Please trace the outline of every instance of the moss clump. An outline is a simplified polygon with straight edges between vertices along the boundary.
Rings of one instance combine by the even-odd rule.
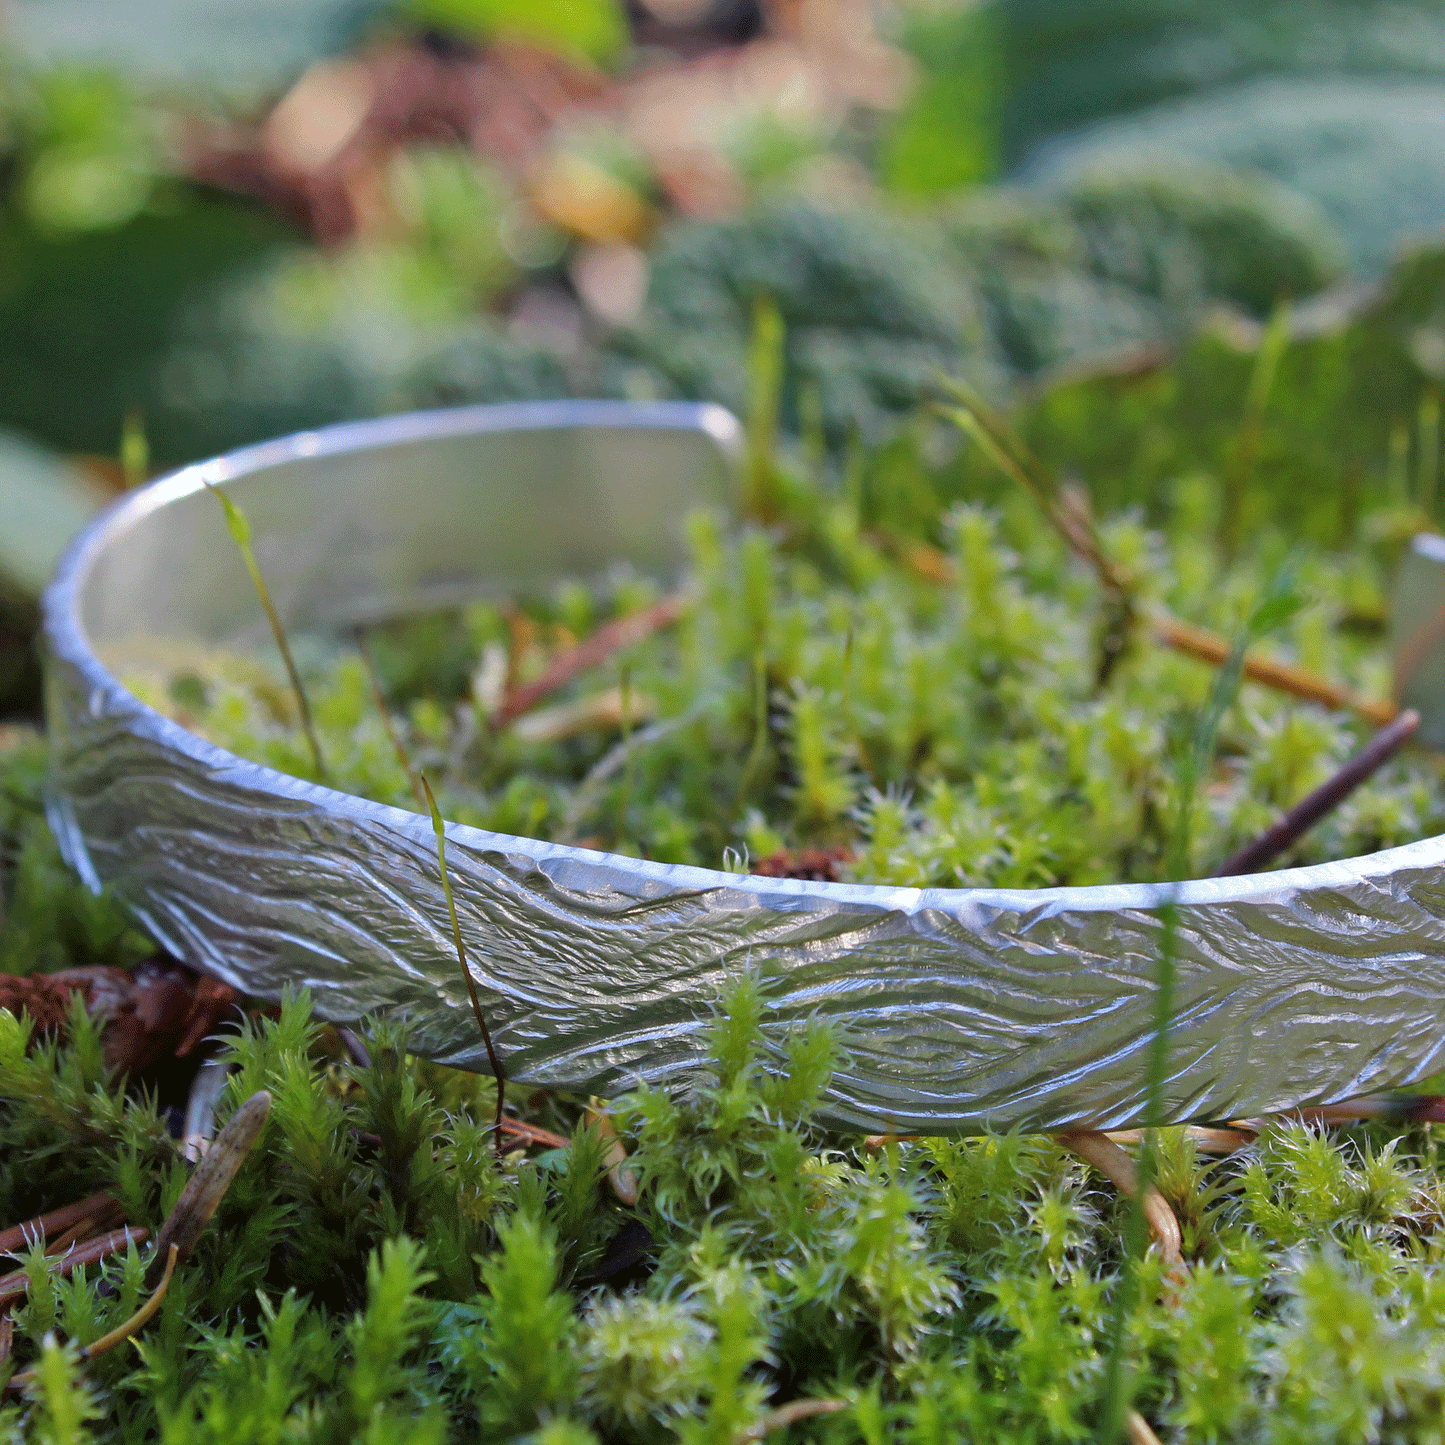
[[[417,1063],[390,1029],[370,1033],[371,1068],[349,1066],[299,998],[230,1040],[233,1074],[223,1112],[261,1085],[276,1099],[264,1133],[145,1336],[81,1368],[75,1351],[127,1316],[142,1296],[143,1251],[65,1281],[45,1275],[38,1252],[21,1256],[33,1285],[15,1316],[15,1364],[38,1367],[36,1379],[0,1416],[13,1438],[134,1441],[353,1440],[740,1441],[796,1418],[792,1438],[923,1442],[998,1438],[1062,1441],[1089,1438],[1098,1421],[1124,1208],[1054,1141],[1016,1136],[876,1145],[822,1135],[808,1116],[833,1061],[825,1031],[795,1034],[784,1068],[763,1064],[756,1028],[763,1001],[753,979],[739,980],[713,1022],[711,1075],[690,1099],[643,1091],[613,1105],[641,1190],[636,1212],[623,1210],[604,1183],[605,1143],[567,1099],[532,1100],[531,1111],[571,1135],[567,1146],[494,1160],[488,1135],[491,1082]],[[1363,1128],[1337,1139],[1283,1122],[1225,1162],[1203,1161],[1183,1131],[1163,1131],[1160,1182],[1184,1223],[1188,1276],[1165,1294],[1152,1256],[1124,1338],[1139,1408],[1166,1438],[1258,1441],[1420,1439],[1440,1413],[1441,1187],[1433,1131]],[[156,1106],[102,1075],[97,1034],[80,1011],[66,1044],[27,1049],[25,1025],[0,1014],[0,1216],[14,1220],[101,1187],[112,1190],[135,1222],[156,1222],[185,1175]]]

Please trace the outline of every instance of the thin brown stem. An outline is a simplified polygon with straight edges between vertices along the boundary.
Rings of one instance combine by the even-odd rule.
[[[738,1436],[739,1443],[757,1441],[776,1431],[784,1429],[802,1420],[823,1415],[838,1413],[848,1408],[848,1401],[834,1398],[806,1398],[789,1402],[770,1411]]]
[[[1268,655],[1250,651],[1244,657],[1243,674],[1252,681],[1335,710],[1353,712],[1381,726],[1388,724],[1399,714],[1394,703],[1361,698],[1317,675]],[[1158,640],[1174,650],[1216,666],[1224,665],[1232,647],[1228,641],[1210,630],[1161,612],[1151,613],[1149,620]]]
[[[165,1266],[159,1283],[145,1304],[129,1319],[88,1346],[82,1348],[80,1353],[82,1361],[92,1359],[108,1351],[140,1331],[159,1309],[164,1299],[180,1254],[180,1247],[173,1242],[167,1249]]]
[[[552,1131],[514,1119],[502,1118],[497,1123],[496,1128],[500,1132],[516,1138],[526,1144],[534,1144],[549,1148],[564,1149],[570,1147],[570,1140]]]
[[[467,960],[445,859],[445,839],[444,824],[429,783],[423,773],[421,780],[431,815],[437,842],[438,862],[458,960],[476,1020],[480,1029],[497,1088],[497,1098],[494,1125],[494,1141],[498,1159],[503,1156],[502,1129],[506,1077],[496,1052]]]
[[[1236,876],[1262,871],[1276,857],[1288,849],[1389,760],[1417,730],[1420,722],[1420,714],[1411,708],[1402,713],[1373,737],[1368,744],[1339,768],[1335,774],[1291,808],[1265,832],[1227,859],[1215,872],[1216,877]]]
[[[1027,464],[1014,454],[1022,445],[975,399],[963,390],[964,405],[944,409],[944,414],[977,443],[989,462],[1028,491],[1071,550],[1094,571],[1104,591],[1127,598],[1132,592],[1130,579],[1117,568],[1104,549],[1090,520],[1075,506],[1061,506],[1052,489],[1040,476],[1038,464],[1030,458]],[[1243,672],[1251,680],[1334,709],[1352,711],[1382,726],[1391,722],[1399,711],[1393,703],[1362,699],[1312,673],[1264,654],[1246,654]],[[1211,631],[1157,610],[1148,618],[1157,639],[1172,649],[1219,667],[1231,652],[1230,642]]]
[[[1056,1136],[1059,1142],[1112,1181],[1123,1195],[1133,1200],[1139,1195],[1138,1171],[1134,1160],[1103,1132],[1080,1130],[1066,1132]],[[1163,1195],[1151,1184],[1144,1193],[1142,1203],[1146,1221],[1166,1268],[1178,1265],[1182,1259],[1182,1236],[1177,1219]]]
[[[978,445],[994,466],[1026,489],[1072,551],[1091,568],[1107,591],[1122,595],[1132,592],[1132,581],[1109,557],[1098,536],[1091,518],[1075,507],[1062,504],[1057,494],[1057,487],[1009,429],[978,399],[961,390],[962,406],[946,409],[944,413]]]
[[[1445,1096],[1388,1093],[1374,1096],[1365,1096],[1332,1104],[1304,1106],[1280,1112],[1272,1117],[1277,1122],[1301,1122],[1327,1125],[1374,1121],[1397,1124],[1445,1122]]]
[[[390,713],[377,669],[363,629],[357,628],[353,635],[356,648],[365,669],[373,701],[393,750],[419,804],[424,808],[426,803],[419,775]]]

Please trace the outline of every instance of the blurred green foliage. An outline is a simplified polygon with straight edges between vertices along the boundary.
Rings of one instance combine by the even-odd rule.
[[[620,0],[399,0],[396,11],[408,19],[476,40],[513,36],[577,57],[601,63],[617,59],[628,41],[627,23]]]
[[[888,128],[883,145],[880,170],[886,185],[903,196],[937,194],[995,179],[1001,170],[998,113],[1005,100],[1006,77],[1000,37],[1004,23],[995,6],[982,5],[924,8],[910,15],[899,40],[921,72],[914,95]]]
[[[1111,117],[1138,112],[1162,102],[1266,77],[1356,77],[1393,80],[1445,81],[1445,17],[1431,0],[1228,0],[1205,7],[1182,0],[988,0],[1005,69],[999,131],[1006,164],[1016,166],[1044,141]]]

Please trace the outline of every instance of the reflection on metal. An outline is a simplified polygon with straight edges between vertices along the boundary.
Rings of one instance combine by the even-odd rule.
[[[608,1094],[641,1080],[681,1084],[704,1063],[703,1033],[720,986],[749,967],[766,982],[766,1036],[776,1057],[791,1027],[815,1015],[837,1023],[847,1054],[827,1093],[825,1117],[845,1127],[952,1132],[995,1126],[1124,1128],[1140,1122],[1161,926],[1157,910],[1173,891],[1179,906],[1176,1006],[1166,1097],[1170,1119],[1224,1118],[1337,1099],[1400,1083],[1442,1067],[1440,960],[1445,956],[1445,838],[1310,869],[1183,883],[1037,890],[919,890],[780,880],[661,865],[453,825],[446,852],[467,950],[508,1074],[523,1082]],[[309,987],[323,1016],[344,1022],[381,1009],[406,1016],[417,1051],[452,1065],[485,1067],[484,1051],[456,965],[429,820],[296,780],[223,752],[139,703],[99,661],[134,636],[234,644],[262,636],[254,598],[203,479],[231,487],[250,515],[276,602],[290,626],[342,625],[567,575],[596,575],[620,558],[665,574],[679,563],[678,522],[690,506],[728,503],[737,424],[715,408],[564,403],[467,410],[339,427],[191,467],[119,502],[73,545],[46,597],[48,700],[54,764],[49,816],[68,859],[93,886],[109,884],[164,947],[248,993],[276,998],[285,987]]]

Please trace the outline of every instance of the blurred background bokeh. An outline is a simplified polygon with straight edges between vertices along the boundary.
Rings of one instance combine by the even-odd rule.
[[[1169,473],[1172,429],[1212,425],[1201,396],[1239,384],[1272,313],[1290,325],[1295,406],[1316,418],[1277,465],[1384,479],[1445,372],[1445,8],[1426,0],[760,0],[55,0],[5,0],[0,6],[0,714],[34,711],[38,694],[31,642],[38,593],[67,535],[109,495],[162,468],[282,432],[407,408],[537,397],[709,398],[745,410],[747,345],[756,298],[770,296],[787,326],[784,425],[821,449],[884,445],[914,418],[940,372],[965,377],[1118,503]]]

